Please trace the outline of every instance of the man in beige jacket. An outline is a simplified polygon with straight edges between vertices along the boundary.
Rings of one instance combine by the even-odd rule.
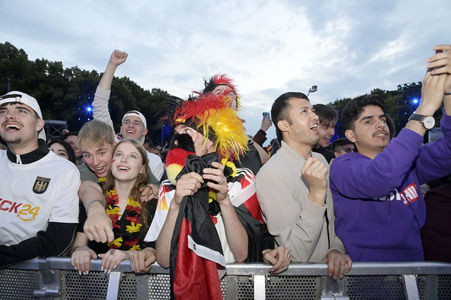
[[[290,92],[282,95],[276,99],[272,107],[271,114],[281,148],[260,170],[256,177],[257,195],[269,231],[275,238],[278,245],[287,247],[291,254],[291,260],[297,262],[327,262],[329,275],[339,279],[351,269],[352,261],[346,253],[342,241],[335,235],[333,202],[328,183],[328,165],[324,157],[320,154],[312,152],[313,146],[319,142],[319,119],[305,94]]]

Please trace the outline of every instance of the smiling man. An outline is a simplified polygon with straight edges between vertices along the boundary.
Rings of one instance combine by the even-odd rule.
[[[108,124],[114,130],[113,124],[108,107],[114,73],[118,66],[125,62],[128,56],[126,52],[114,50],[110,57],[107,67],[97,87],[93,103],[93,119],[102,121]],[[122,138],[132,138],[144,143],[145,137],[148,132],[146,118],[142,113],[136,110],[130,110],[123,115],[120,131],[121,136],[116,138],[116,143]],[[153,175],[160,181],[164,172],[164,166],[160,157],[147,151],[149,162],[149,167]]]
[[[102,182],[102,179],[106,177],[110,169],[112,157],[112,151],[115,143],[114,132],[108,124],[97,120],[93,120],[84,124],[77,137],[77,144],[81,151],[85,163],[78,167],[81,174],[82,181],[89,180],[96,182]]]
[[[75,165],[66,159],[60,157],[48,149],[44,140],[38,138],[39,133],[43,133],[44,122],[40,108],[35,98],[21,92],[14,91],[0,97],[0,135],[7,145],[7,150],[0,151],[0,168],[2,176],[0,182],[0,249],[0,266],[3,266],[40,257],[63,255],[69,248],[73,239],[78,220],[78,201],[77,193],[80,182],[80,176]]]
[[[335,127],[337,123],[338,119],[338,114],[332,107],[322,104],[316,104],[312,107],[314,107],[315,114],[319,117],[319,139],[318,143],[314,146],[313,151],[322,154],[326,159],[329,164],[335,156],[334,154],[330,149],[330,143],[331,139],[335,133]]]
[[[293,92],[282,94],[272,105],[271,115],[276,128],[277,137],[281,146],[277,153],[262,167],[256,177],[257,195],[269,232],[275,237],[277,244],[288,248],[291,254],[291,260],[297,262],[327,262],[330,276],[342,278],[345,272],[350,271],[352,262],[345,252],[343,244],[335,234],[334,223],[334,211],[332,198],[328,183],[328,163],[322,155],[311,151],[319,140],[319,119],[305,94]]]
[[[354,99],[345,105],[342,112],[342,122],[347,138],[354,143],[357,151],[336,158],[331,165],[331,188],[334,198],[337,234],[342,239],[351,258],[356,261],[419,261],[424,260],[420,231],[425,221],[425,204],[419,185],[449,174],[451,167],[451,99],[449,92],[444,97],[444,92],[451,89],[451,79],[449,74],[433,75],[428,70],[423,81],[421,103],[397,137],[390,141],[390,131],[387,122],[386,105],[376,96],[362,96]],[[435,125],[433,115],[441,105],[444,98],[444,112],[441,124],[443,137],[432,143],[422,145],[424,133]]]
[[[104,209],[104,198],[101,186],[111,168],[112,157],[115,140],[115,136],[111,126],[104,122],[97,120],[93,120],[84,124],[77,137],[77,144],[81,151],[85,162],[78,167],[80,172],[81,184],[79,191],[79,196],[87,212],[87,219],[84,225],[84,231],[89,240],[93,240],[104,243],[111,240],[113,237],[112,224]],[[148,201],[152,196],[156,196],[158,190],[157,186],[159,182],[152,174],[149,169],[147,180],[153,195],[149,196],[144,189],[141,200]]]

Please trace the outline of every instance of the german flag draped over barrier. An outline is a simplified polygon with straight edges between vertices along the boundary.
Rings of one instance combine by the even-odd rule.
[[[218,268],[225,268],[225,260],[222,249],[220,240],[214,224],[209,214],[209,189],[205,181],[201,188],[192,196],[188,196],[183,199],[176,222],[171,242],[170,267],[171,295],[171,299],[222,299],[222,294],[218,272]],[[219,155],[216,153],[211,153],[201,157],[194,155],[189,155],[185,162],[185,166],[177,177],[190,172],[195,172],[201,175],[204,168],[210,167],[213,161],[219,162]]]

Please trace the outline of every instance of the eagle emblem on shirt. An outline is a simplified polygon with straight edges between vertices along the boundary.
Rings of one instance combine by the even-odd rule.
[[[35,181],[33,185],[33,192],[37,194],[43,194],[47,189],[49,185],[50,179],[51,178],[48,178],[37,176]]]

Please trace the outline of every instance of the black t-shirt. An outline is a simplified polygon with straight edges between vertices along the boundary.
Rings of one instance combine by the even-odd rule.
[[[248,144],[249,149],[248,151],[245,155],[240,157],[240,162],[236,162],[234,163],[238,166],[237,167],[247,168],[249,169],[256,175],[261,167],[262,167],[262,163],[258,151],[253,144],[253,141],[250,140]]]
[[[328,163],[330,163],[331,160],[335,158],[335,156],[333,152],[326,147],[321,147],[321,146],[318,148],[313,148],[313,152],[316,152],[322,154],[325,158]]]

